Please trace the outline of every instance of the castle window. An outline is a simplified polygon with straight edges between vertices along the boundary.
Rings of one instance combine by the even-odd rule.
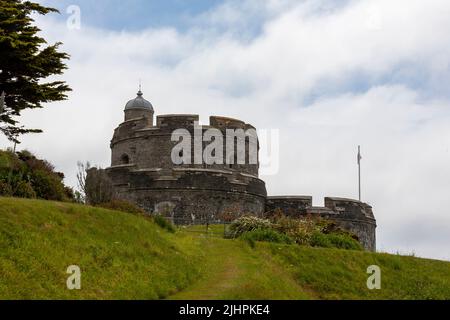
[[[123,154],[121,157],[121,163],[124,164],[129,164],[130,162],[129,156],[127,154]]]

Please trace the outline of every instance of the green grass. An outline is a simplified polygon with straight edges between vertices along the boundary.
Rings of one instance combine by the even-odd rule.
[[[72,204],[34,200],[0,198],[0,298],[5,299],[52,299],[153,299],[164,298],[184,288],[193,281],[199,273],[199,269],[187,253],[194,243],[187,238],[178,238],[162,229],[148,219],[121,212]],[[66,289],[67,269],[71,265],[79,265],[82,273],[82,290],[70,291]]]
[[[255,247],[255,243],[258,241],[262,241],[275,243],[279,243],[290,244],[294,243],[293,240],[286,235],[271,229],[258,229],[243,233],[239,238],[248,242],[251,247]]]
[[[176,227],[169,221],[165,218],[159,215],[157,215],[153,217],[153,220],[157,225],[166,230],[169,232],[174,233],[176,232]]]
[[[259,250],[264,253],[268,251],[280,264],[284,265],[286,271],[292,274],[298,284],[304,288],[310,289],[311,297],[318,299],[445,299],[450,299],[450,262],[422,259],[388,254],[372,253],[361,251],[302,247],[298,246],[287,246],[264,244]],[[376,265],[381,268],[381,290],[368,290],[366,283],[368,277],[367,266]]]
[[[245,241],[219,239],[206,236],[203,240],[202,249],[207,258],[203,266],[203,277],[186,290],[172,296],[171,299],[185,299],[189,300],[246,299],[258,300],[263,299],[308,299],[308,295],[289,274],[284,272],[283,266],[275,263],[271,259],[254,250]]]
[[[141,216],[104,209],[65,203],[7,198],[0,198],[0,299],[243,299],[450,299],[450,263],[446,262],[359,251],[303,247],[292,245],[258,242],[252,248],[246,241],[221,239],[218,235],[223,233],[223,226],[210,226],[210,235],[201,233],[201,227],[180,228],[175,234],[160,227],[150,219]],[[382,272],[382,289],[370,291],[366,288],[367,268],[371,265],[379,265]],[[66,287],[68,265],[79,265],[82,272],[82,289],[70,291]]]

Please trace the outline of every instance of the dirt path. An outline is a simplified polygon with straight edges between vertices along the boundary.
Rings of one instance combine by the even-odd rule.
[[[239,250],[229,250],[229,244],[222,240],[215,240],[205,244],[205,251],[207,251],[207,257],[208,261],[206,266],[205,275],[197,282],[189,288],[170,297],[170,299],[181,299],[210,300],[219,299],[223,293],[233,289],[239,277],[242,275],[243,271],[241,267],[243,262]]]
[[[251,248],[245,243],[238,241],[218,239],[211,239],[204,243],[204,249],[207,254],[207,262],[201,279],[188,288],[168,298],[178,300],[187,299],[197,300],[236,299],[304,299],[309,297],[305,292],[294,280],[291,275],[264,254],[256,249]]]

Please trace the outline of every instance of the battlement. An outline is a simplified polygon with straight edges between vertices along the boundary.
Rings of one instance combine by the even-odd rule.
[[[270,197],[267,197],[266,204],[266,211],[270,213],[271,212],[275,212],[277,209],[282,211],[284,214],[289,215],[302,214],[306,214],[307,208],[312,207],[312,203],[313,199],[311,196],[274,196]]]
[[[267,199],[266,206],[269,212],[279,209],[288,215],[293,212],[299,213],[312,213],[319,208],[324,210],[338,214],[340,213],[344,214],[357,213],[361,213],[368,218],[373,218],[372,207],[369,205],[360,201],[353,199],[333,197],[325,197],[324,199],[325,207],[313,207],[313,198],[310,196],[269,196]]]
[[[160,115],[156,117],[156,124],[154,127],[150,118],[138,113],[131,117],[127,118],[116,130],[121,139],[134,137],[136,133],[151,131],[155,134],[158,134],[158,129],[161,129],[161,131],[167,133],[167,129],[173,130],[180,129],[190,129],[194,127],[194,125],[199,123],[199,115],[193,114],[174,114]],[[231,129],[235,130],[240,129],[246,131],[250,129],[257,130],[252,125],[240,120],[226,117],[216,116],[211,116],[209,125],[201,125],[202,129],[205,130],[213,128],[223,131],[227,129]],[[127,111],[131,113],[135,111]]]
[[[332,197],[325,197],[325,207],[337,212],[352,212],[356,211],[363,212],[369,218],[373,218],[372,207],[369,205],[360,201],[352,199]]]
[[[157,127],[162,128],[166,127],[176,129],[192,127],[197,123],[199,122],[199,115],[189,114],[173,114],[169,115],[161,115],[157,116]]]
[[[172,114],[168,115],[163,115],[157,116],[157,121],[156,126],[161,128],[165,127],[174,128],[183,128],[192,127],[194,124],[199,122],[199,115],[189,114]],[[250,129],[255,129],[252,125],[248,124],[241,120],[226,117],[216,116],[211,116],[209,120],[209,125],[204,126],[205,128],[210,127],[220,129],[241,129],[245,130]]]
[[[215,116],[211,116],[210,119],[210,126],[220,129],[246,129],[246,123],[243,121],[236,119],[225,117]]]

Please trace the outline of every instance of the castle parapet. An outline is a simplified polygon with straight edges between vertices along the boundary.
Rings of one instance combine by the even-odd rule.
[[[157,127],[162,128],[166,128],[177,129],[184,128],[193,127],[196,122],[198,123],[199,121],[199,115],[180,115],[176,114],[178,115],[163,115],[157,116]]]
[[[308,208],[312,207],[312,196],[273,196],[267,197],[266,204],[266,211],[273,214],[277,209],[282,211],[286,215],[292,216],[305,214]]]
[[[325,206],[335,212],[338,212],[346,215],[347,217],[352,218],[359,219],[363,216],[370,219],[374,219],[374,218],[371,206],[367,204],[357,200],[344,198],[330,197],[325,197]]]
[[[221,130],[230,129],[241,129],[246,130],[249,126],[244,122],[240,120],[226,117],[215,116],[211,116],[210,119],[210,126],[217,128]]]

